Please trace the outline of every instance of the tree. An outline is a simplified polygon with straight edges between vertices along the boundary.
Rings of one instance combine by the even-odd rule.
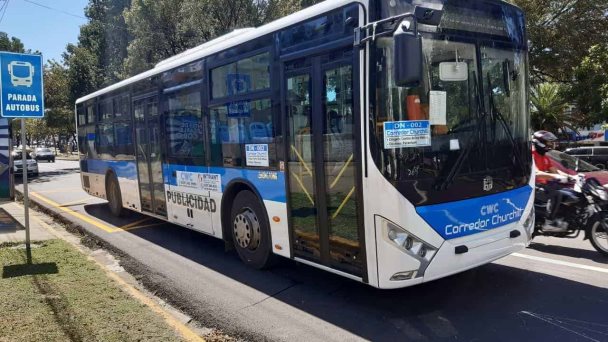
[[[531,119],[531,124],[534,130],[545,130],[553,132],[557,132],[565,127],[571,128],[567,122],[569,118],[565,114],[567,103],[563,94],[563,87],[556,83],[541,83],[532,89],[530,100],[532,104]]]
[[[124,13],[125,21],[133,38],[128,47],[128,56],[124,64],[127,74],[133,75],[149,69],[158,61],[181,52],[194,45],[189,39],[195,35],[190,26],[190,21],[182,17],[182,6],[185,0],[134,0],[129,8]],[[205,17],[199,19],[204,23]]]
[[[591,48],[588,56],[584,58],[579,66],[575,70],[576,81],[571,88],[569,93],[570,99],[576,102],[581,115],[585,116],[587,126],[597,123],[608,121],[608,45],[602,44]]]
[[[133,75],[152,68],[155,63],[203,43],[238,28],[259,26],[312,4],[319,2],[319,0],[237,0],[229,1],[207,0],[133,0],[131,7],[124,12],[125,22],[133,38],[128,47],[128,56],[125,62],[125,69],[128,75]]]
[[[606,44],[608,40],[608,0],[513,0],[513,2],[525,11],[527,18],[527,26],[530,43],[530,59],[532,80],[534,84],[550,81],[569,83],[573,81],[574,71],[581,61],[588,53],[590,48],[595,45]]]
[[[3,32],[0,31],[0,51],[4,51],[11,52],[21,53],[25,52],[24,45],[21,41],[21,40],[15,37],[13,37],[9,38],[7,33]]]
[[[65,62],[69,70],[71,101],[74,102],[77,98],[123,79],[125,75],[123,68],[123,61],[127,55],[127,45],[131,39],[126,26],[122,12],[129,6],[130,0],[90,0],[85,12],[89,22],[81,27],[77,45],[69,44],[63,56]]]
[[[45,83],[45,117],[43,123],[47,128],[48,137],[53,140],[53,145],[57,147],[57,143],[66,143],[71,138],[76,139],[75,132],[75,121],[72,102],[71,102],[69,89],[69,72],[65,67],[51,59],[46,66],[44,71]]]

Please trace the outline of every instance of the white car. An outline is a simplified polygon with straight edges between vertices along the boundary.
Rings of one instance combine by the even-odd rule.
[[[36,161],[45,160],[48,162],[55,162],[55,156],[53,152],[50,148],[36,148],[36,149],[32,154],[32,155]]]
[[[15,176],[23,176],[23,163],[21,151],[15,151],[12,156],[13,158],[13,167]],[[38,164],[36,160],[32,158],[28,152],[26,161],[27,163],[27,171],[28,175],[38,176],[39,172]]]

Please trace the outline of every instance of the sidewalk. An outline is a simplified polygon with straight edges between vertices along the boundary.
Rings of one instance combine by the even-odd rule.
[[[4,223],[0,225],[0,244],[7,243],[25,242],[25,232],[24,209],[22,205],[16,202],[7,202],[0,204],[0,222]],[[30,209],[30,241],[42,241],[56,238],[42,226],[43,223],[52,224],[52,220],[48,217]],[[15,219],[19,223],[15,225],[9,223],[10,219],[5,218],[6,214]]]
[[[78,154],[67,154],[61,153],[56,155],[56,159],[59,160],[72,160],[76,161],[80,159],[79,158]]]

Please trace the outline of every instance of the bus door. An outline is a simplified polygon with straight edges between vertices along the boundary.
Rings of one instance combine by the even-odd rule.
[[[287,163],[290,215],[290,225],[294,257],[312,261],[357,276],[363,276],[365,260],[360,226],[363,220],[359,216],[360,199],[357,194],[360,184],[357,168],[358,158],[355,147],[355,128],[358,124],[353,101],[357,84],[353,79],[352,49],[306,58],[284,64],[284,93],[286,108],[288,137],[287,142],[288,158]]]
[[[161,155],[160,130],[161,126],[159,109],[158,104],[158,96],[153,96],[133,101],[133,107],[136,138],[136,152],[140,194],[142,211],[165,217],[167,215]]]

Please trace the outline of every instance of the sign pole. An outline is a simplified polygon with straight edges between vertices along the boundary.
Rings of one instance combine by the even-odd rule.
[[[28,257],[30,254],[30,238],[29,215],[29,202],[28,193],[27,162],[26,139],[26,135],[25,120],[23,117],[21,120],[21,135],[22,155],[23,187],[24,213],[25,217],[26,243],[26,249],[28,253]]]
[[[0,115],[5,118],[21,118],[21,126],[22,161],[23,181],[23,192],[26,236],[27,262],[31,263],[29,215],[28,180],[27,174],[28,170],[27,157],[25,118],[43,118],[45,113],[44,106],[44,83],[43,78],[44,72],[42,55],[23,54],[0,51]]]

